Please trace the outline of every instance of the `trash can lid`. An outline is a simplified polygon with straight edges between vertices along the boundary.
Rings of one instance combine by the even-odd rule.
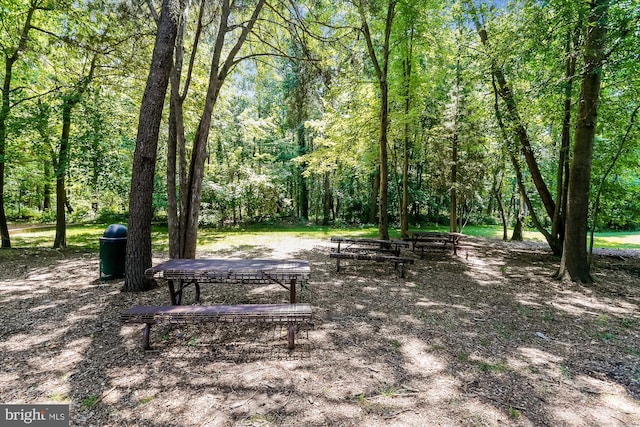
[[[103,237],[110,238],[119,238],[126,237],[127,235],[127,227],[123,225],[119,224],[112,224],[108,226],[103,235]]]

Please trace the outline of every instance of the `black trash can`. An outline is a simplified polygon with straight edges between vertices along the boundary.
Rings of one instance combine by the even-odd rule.
[[[100,254],[100,279],[110,279],[121,278],[125,276],[125,261],[127,237],[127,227],[120,224],[112,224],[108,226],[100,240],[99,244]]]

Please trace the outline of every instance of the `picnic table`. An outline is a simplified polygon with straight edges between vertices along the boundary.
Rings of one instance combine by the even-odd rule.
[[[423,257],[425,248],[441,249],[445,250],[450,247],[453,251],[453,255],[457,255],[457,250],[459,246],[460,240],[467,236],[463,234],[455,232],[441,232],[419,231],[410,231],[411,235],[408,239],[411,243],[411,248],[414,253],[417,249],[421,249],[421,258]]]
[[[167,281],[170,295],[171,305],[180,305],[183,289],[194,284],[196,293],[196,301],[199,301],[200,291],[200,285],[204,283],[238,283],[257,284],[276,283],[289,291],[290,296],[289,300],[292,304],[296,302],[296,286],[308,282],[310,274],[310,265],[308,261],[292,259],[288,260],[256,259],[172,259],[145,270],[145,276],[150,279],[163,279]]]
[[[284,323],[288,326],[287,338],[289,350],[294,348],[295,324],[311,321],[313,314],[310,304],[296,304],[296,285],[308,282],[310,274],[310,265],[308,261],[300,260],[230,259],[172,259],[145,270],[145,276],[150,279],[163,279],[167,281],[171,305],[167,306],[135,306],[121,315],[122,322],[129,324],[145,324],[142,341],[144,350],[151,350],[150,333],[152,325],[159,323],[175,324],[217,322],[257,322]],[[187,305],[181,305],[183,290],[192,284],[195,288],[195,299],[199,302],[200,292],[200,285],[206,283],[244,283],[257,284],[276,283],[289,291],[289,304]]]
[[[340,261],[343,259],[362,260],[380,262],[393,262],[401,277],[405,276],[405,265],[414,263],[414,259],[400,256],[401,248],[409,248],[409,243],[403,241],[393,240],[386,240],[366,238],[331,237],[331,242],[337,244],[330,254],[330,258],[336,259],[336,271],[340,272],[341,266]]]

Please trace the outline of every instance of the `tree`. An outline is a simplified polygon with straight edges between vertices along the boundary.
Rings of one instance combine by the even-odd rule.
[[[30,0],[24,12],[19,7],[15,8],[15,15],[8,18],[18,20],[24,15],[24,21],[18,21],[14,23],[19,29],[18,34],[9,34],[4,36],[0,47],[4,58],[4,72],[2,90],[2,102],[0,106],[0,232],[1,248],[11,248],[4,202],[5,198],[5,172],[7,137],[7,124],[12,108],[17,104],[11,100],[15,90],[12,88],[14,67],[28,47],[29,34],[32,30],[36,12],[39,11],[52,10],[47,6],[48,2],[41,0]],[[11,28],[11,24],[6,22],[2,29]]]
[[[563,217],[556,214],[556,207],[555,202],[545,181],[533,148],[531,141],[520,112],[517,100],[512,89],[507,80],[505,73],[498,60],[493,54],[487,31],[480,19],[479,13],[472,1],[465,0],[465,5],[480,37],[481,42],[486,49],[489,57],[491,77],[497,84],[498,94],[505,104],[507,111],[507,117],[511,125],[510,126],[521,146],[521,152],[525,159],[533,182],[547,214],[549,218],[555,218],[559,221],[563,221]],[[562,253],[562,240],[560,235],[550,233],[538,222],[538,230],[543,234],[554,253],[558,255]],[[560,227],[555,226],[553,230],[559,232]]]
[[[158,139],[165,97],[168,85],[177,30],[176,11],[171,9],[176,4],[170,0],[163,0],[160,13],[150,69],[140,109],[129,200],[129,209],[128,236],[126,250],[125,291],[143,291],[151,285],[144,280],[144,271],[152,265],[151,238],[152,207],[153,187],[156,163]]]
[[[380,93],[379,134],[379,213],[378,224],[379,238],[383,240],[389,240],[388,191],[388,182],[389,178],[388,165],[388,153],[387,149],[388,143],[389,111],[389,91],[388,78],[390,51],[390,40],[395,12],[396,0],[388,0],[386,10],[386,16],[383,29],[384,33],[379,52],[376,51],[364,3],[360,2],[357,6],[362,25],[361,30],[367,46],[367,51],[375,72]]]
[[[589,283],[593,281],[590,273],[587,244],[589,197],[592,155],[596,131],[603,62],[605,58],[607,15],[609,7],[609,0],[590,0],[590,13],[585,31],[584,57],[585,63],[581,81],[580,96],[577,118],[567,200],[567,212],[565,242],[559,269],[557,275],[561,277],[567,277],[576,282]]]
[[[240,11],[240,6],[232,3],[227,0],[223,0],[219,9],[217,32],[214,38],[214,45],[209,72],[208,86],[200,119],[193,141],[191,158],[188,167],[188,174],[185,187],[181,189],[184,204],[181,211],[180,226],[180,257],[187,258],[195,258],[201,198],[201,192],[204,173],[204,165],[208,155],[207,145],[213,111],[224,83],[232,70],[242,58],[237,57],[239,52],[253,28],[265,4],[265,0],[259,0],[252,10],[250,15],[246,21],[236,23],[232,22],[232,13],[237,5],[236,11]],[[229,43],[228,37],[239,32],[237,38]]]
[[[72,112],[75,106],[80,102],[83,95],[86,91],[94,76],[98,55],[95,53],[90,55],[91,57],[89,67],[86,74],[82,76],[68,91],[62,95],[62,128],[59,147],[58,157],[54,164],[55,168],[56,186],[56,233],[53,246],[55,248],[66,248],[66,210],[68,206],[67,193],[65,180],[70,159],[70,137],[72,118]]]

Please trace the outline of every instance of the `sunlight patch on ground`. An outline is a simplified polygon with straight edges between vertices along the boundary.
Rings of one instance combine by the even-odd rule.
[[[587,391],[592,397],[585,398],[581,393],[581,399],[569,408],[551,405],[548,410],[558,419],[569,425],[607,426],[618,427],[634,425],[640,425],[640,413],[636,403],[627,398],[621,386],[587,378],[585,382],[576,381],[580,391]],[[617,388],[615,396],[612,388]]]
[[[35,336],[29,333],[24,333],[22,334],[16,334],[11,337],[11,340],[7,340],[3,342],[0,342],[0,349],[7,351],[17,352],[29,350],[32,346],[33,348],[49,341],[55,341],[58,337],[57,335],[53,336],[46,334]]]
[[[446,367],[446,363],[431,353],[429,348],[424,341],[413,338],[402,339],[400,343],[400,351],[404,358],[406,364],[405,367],[407,371],[419,376],[432,375],[444,370]]]
[[[523,347],[518,349],[521,355],[526,358],[528,364],[537,365],[541,365],[553,363],[559,363],[562,359],[558,357],[551,353],[546,352],[536,348],[527,347]]]
[[[85,353],[91,345],[92,341],[89,337],[81,339],[75,340],[66,344],[64,349],[58,354],[52,357],[48,357],[47,359],[41,359],[38,363],[43,367],[49,369],[72,371],[75,366],[83,361],[86,355]]]
[[[311,250],[318,246],[325,246],[330,247],[330,242],[326,240],[302,238],[278,234],[263,233],[261,234],[248,234],[244,235],[238,234],[231,234],[221,239],[211,243],[199,244],[197,250],[198,257],[220,257],[219,252],[227,252],[231,251],[240,254],[247,252],[247,248],[258,247],[268,247],[270,251],[268,255],[261,256],[261,258],[271,258],[275,259],[286,258],[291,258],[293,254],[298,253],[302,250]]]
[[[499,271],[502,266],[494,263],[490,263],[476,257],[469,257],[465,264],[469,266],[469,270],[464,272],[464,274],[481,284],[489,285],[495,283],[496,281],[501,282],[503,278],[503,273]]]
[[[608,298],[597,298],[587,296],[582,293],[565,290],[552,302],[553,307],[564,311],[575,316],[592,315],[596,316],[604,312],[620,315],[635,315],[639,309],[637,305],[617,300],[612,300]]]

